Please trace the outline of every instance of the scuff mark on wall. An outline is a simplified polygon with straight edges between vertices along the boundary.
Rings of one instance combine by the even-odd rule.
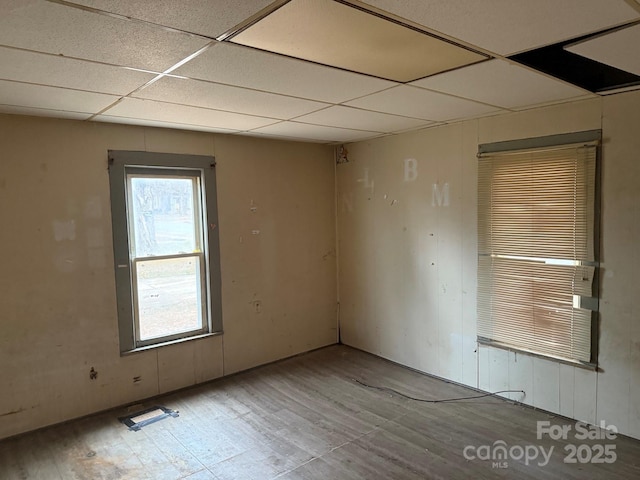
[[[56,267],[60,272],[67,273],[73,272],[76,268],[76,264],[77,254],[76,250],[72,244],[61,244],[59,248],[57,253],[53,259],[53,261]]]
[[[373,196],[374,192],[374,180],[369,178],[369,168],[365,168],[363,169],[364,175],[362,178],[355,180],[359,183],[363,183],[363,187],[366,189],[370,189],[371,191],[370,195]]]
[[[262,305],[261,301],[260,300],[256,300],[249,303],[252,305],[255,312],[256,313],[261,313]]]
[[[88,228],[86,232],[87,252],[89,266],[93,268],[105,268],[107,265],[107,256],[104,237],[104,232],[102,227],[97,226]]]
[[[353,213],[354,209],[353,200],[353,196],[352,192],[347,194],[343,194],[342,197],[342,208],[343,212]]]
[[[26,410],[23,408],[18,408],[20,409],[14,410],[0,414],[0,417],[3,417],[17,414],[22,412]]]
[[[53,261],[59,271],[69,273],[75,270],[76,266],[75,264],[77,256],[76,248],[73,243],[66,242],[67,240],[73,242],[76,238],[76,223],[74,219],[61,221],[55,220],[52,223],[53,232],[55,241],[59,243],[57,249],[58,251]]]
[[[90,219],[100,219],[102,216],[102,205],[100,197],[94,196],[89,199],[86,204],[84,210],[84,214],[85,218]]]
[[[322,256],[322,260],[325,261],[329,258],[334,257],[335,257],[335,249],[331,249]]]
[[[54,237],[57,242],[60,242],[64,240],[75,240],[76,233],[76,229],[75,220],[69,220],[65,221],[54,221],[52,226],[53,226]]]

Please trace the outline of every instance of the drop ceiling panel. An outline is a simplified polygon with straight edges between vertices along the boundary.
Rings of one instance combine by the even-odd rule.
[[[210,127],[165,121],[145,120],[133,118],[111,116],[105,115],[98,115],[91,120],[93,121],[123,124],[131,125],[146,126],[164,128],[170,128],[193,131],[215,132],[224,133],[233,133],[240,132],[237,130],[228,129],[217,127]]]
[[[440,32],[498,54],[506,55],[555,43],[598,31],[640,18],[640,14],[623,0],[546,0],[524,1],[502,0],[485,1],[471,0],[365,0],[365,3],[387,11],[433,30]]]
[[[168,77],[164,77],[139,92],[134,96],[150,99],[187,105],[196,106],[281,119],[288,119],[324,108],[327,104],[280,95],[196,80],[192,80]]]
[[[514,108],[569,99],[587,95],[586,91],[506,61],[496,59],[427,78],[412,83],[412,85],[466,98],[473,100],[506,108]]]
[[[428,121],[376,112],[343,106],[332,106],[332,107],[313,113],[296,118],[297,122],[336,127],[365,130],[386,133],[390,133],[427,126],[432,123]]]
[[[43,52],[144,69],[164,71],[208,43],[207,40],[184,34],[173,32],[160,28],[89,12],[41,0],[3,0],[3,12],[0,18],[0,44]]]
[[[450,69],[480,61],[487,57],[477,53],[380,17],[332,0],[292,0],[232,38],[232,42],[340,68],[401,82],[406,82]]]
[[[79,120],[87,120],[92,114],[72,112],[29,107],[21,107],[9,105],[0,105],[0,113],[7,114],[13,114],[29,116],[49,117],[66,119]]]
[[[632,73],[640,76],[640,23],[636,25],[622,29],[603,35],[566,47],[567,51],[583,56],[595,61]]]
[[[415,87],[403,85],[345,103],[348,105],[364,109],[434,121],[445,121],[479,116],[498,111],[498,108],[438,93],[425,90]]]
[[[388,88],[397,84],[392,82],[311,63],[249,48],[222,43],[218,43],[173,72],[179,75],[245,87],[332,103],[338,103]]]
[[[170,27],[215,38],[258,12],[273,3],[273,0],[179,0],[72,0],[74,3]]]
[[[109,95],[52,87],[0,80],[0,104],[27,107],[83,113],[96,113],[118,100],[119,97]]]
[[[238,132],[239,135],[265,139],[265,138],[285,141],[306,143],[310,143],[327,144],[332,142],[325,140],[310,139],[304,138],[289,137],[282,135],[273,135],[265,134],[257,132],[249,131],[251,132]]]
[[[260,128],[255,129],[250,133],[255,133],[272,136],[294,138],[324,142],[345,142],[356,141],[381,135],[377,132],[361,131],[337,128],[333,127],[317,126],[287,121]]]
[[[143,120],[151,120],[163,122],[170,122],[237,130],[248,130],[278,122],[273,119],[194,107],[133,98],[125,98],[119,103],[102,114],[109,116],[122,117]]]
[[[153,74],[128,69],[50,55],[0,47],[0,78],[4,79],[104,93],[120,95],[126,95],[155,77]]]

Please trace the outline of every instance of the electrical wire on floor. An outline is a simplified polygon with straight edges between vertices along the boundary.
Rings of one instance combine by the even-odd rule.
[[[426,399],[414,397],[403,393],[388,387],[384,387],[371,385],[354,378],[353,380],[357,383],[367,388],[388,392],[414,401],[426,403],[443,403],[477,399],[495,396],[502,393],[521,393],[525,394],[525,391],[521,390],[502,390],[491,393],[488,393],[474,396],[440,399]]]

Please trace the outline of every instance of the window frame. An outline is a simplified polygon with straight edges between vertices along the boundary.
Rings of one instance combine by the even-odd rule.
[[[215,158],[210,156],[132,151],[109,150],[108,155],[114,259],[120,350],[124,354],[158,347],[169,344],[222,333],[221,287]],[[143,174],[163,176],[180,175],[190,176],[199,180],[200,188],[200,205],[198,219],[201,223],[204,244],[202,250],[203,264],[200,271],[204,273],[202,279],[202,292],[207,296],[202,309],[205,316],[202,327],[191,331],[145,340],[139,339],[136,326],[135,303],[135,261],[131,253],[129,230],[130,213],[128,174]]]
[[[483,337],[478,333],[477,343],[528,354],[560,362],[579,366],[591,369],[597,369],[598,355],[599,309],[599,298],[600,232],[600,173],[601,151],[600,147],[602,135],[602,130],[590,130],[586,131],[484,144],[478,146],[478,157],[479,161],[492,154],[537,152],[546,149],[563,148],[581,144],[595,146],[595,167],[593,181],[593,221],[592,230],[589,234],[593,242],[593,261],[585,263],[594,267],[592,287],[592,293],[590,297],[582,297],[574,295],[574,309],[578,301],[579,308],[591,311],[590,346],[590,357],[589,361],[552,355],[523,347],[501,342],[491,338]],[[487,292],[488,285],[482,282],[481,260],[486,254],[478,250],[478,312],[482,302],[493,301]],[[480,216],[481,193],[479,188],[478,192],[479,222]],[[478,228],[478,235],[479,247],[482,234],[479,223]],[[525,255],[523,259],[531,257]]]

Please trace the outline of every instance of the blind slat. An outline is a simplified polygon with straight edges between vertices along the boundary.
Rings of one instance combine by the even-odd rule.
[[[574,295],[592,296],[595,267],[580,265],[558,265],[529,260],[525,258],[555,259],[588,262],[595,262],[594,233],[596,146],[571,146],[563,149],[511,152],[485,156],[480,160],[478,179],[478,244],[479,248],[478,291],[478,336],[511,346],[553,356],[589,362],[591,355],[591,311],[573,308]]]

